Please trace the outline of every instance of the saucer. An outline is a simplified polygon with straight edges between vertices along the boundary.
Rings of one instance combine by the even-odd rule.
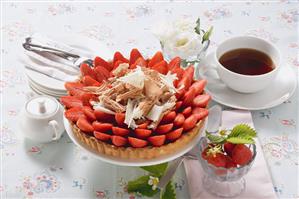
[[[197,77],[200,79],[206,79],[208,83],[205,88],[205,91],[210,94],[213,100],[221,104],[234,108],[248,110],[258,110],[270,108],[278,105],[282,103],[291,97],[295,91],[297,85],[297,81],[295,71],[290,67],[286,65],[281,67],[278,73],[276,78],[273,83],[263,90],[255,93],[240,93],[233,90],[228,87],[220,80],[216,70],[213,55],[214,52],[207,55],[206,59],[201,62],[198,67],[197,72]]]

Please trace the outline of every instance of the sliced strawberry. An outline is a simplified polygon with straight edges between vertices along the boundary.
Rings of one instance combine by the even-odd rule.
[[[171,70],[177,67],[180,67],[181,59],[180,57],[175,57],[169,62],[168,66],[168,70]]]
[[[83,62],[80,66],[80,69],[82,76],[86,76],[87,75],[94,79],[96,78],[95,72],[94,72],[93,68],[91,68],[88,64],[84,63]]]
[[[192,103],[195,97],[195,89],[193,88],[191,88],[184,94],[183,101],[184,106],[188,106],[192,105]]]
[[[207,80],[203,79],[204,80],[199,80],[194,82],[191,86],[191,87],[195,89],[196,96],[197,95],[198,95],[202,93],[206,84],[207,84]]]
[[[92,124],[93,128],[97,131],[104,132],[106,132],[112,129],[113,125],[110,123],[103,123],[96,121],[95,120]]]
[[[188,90],[192,82],[192,79],[188,79],[190,78],[186,75],[185,77],[185,74],[179,82],[178,81],[177,87],[178,89],[183,88],[186,90]]]
[[[162,52],[159,51],[155,53],[155,54],[150,60],[148,64],[148,67],[151,68],[158,63],[164,60],[164,58]]]
[[[167,134],[166,135],[166,139],[172,141],[176,140],[177,139],[182,135],[183,129],[184,128],[180,128],[175,130],[174,130]]]
[[[65,111],[65,113],[64,113],[66,118],[69,120],[71,120],[73,122],[77,122],[77,121],[80,117],[84,117],[84,114],[81,107],[74,107],[72,108],[71,108]]]
[[[177,93],[176,91],[175,95],[178,101],[179,100],[182,98],[183,98],[183,97],[186,92],[184,88],[177,90]]]
[[[94,62],[94,67],[101,66],[105,68],[109,71],[111,71],[113,68],[113,66],[106,61],[100,57],[95,57]]]
[[[124,63],[129,63],[129,60],[124,57],[121,53],[117,51],[118,52],[115,52],[113,60],[113,66],[116,62],[117,61],[122,61]]]
[[[88,106],[92,105],[90,103],[90,102],[93,98],[94,100],[94,97],[95,95],[91,93],[86,92],[82,92],[78,98],[82,100],[83,104],[83,105]]]
[[[79,99],[75,98],[77,97],[71,96],[63,96],[60,98],[60,102],[67,108],[77,107],[81,107],[83,106],[83,102]]]
[[[211,96],[207,94],[204,94],[196,96],[193,100],[192,105],[198,107],[207,107],[208,104],[211,98]]]
[[[150,123],[149,119],[148,121],[147,119],[144,123],[138,125],[137,128],[140,129],[146,129]]]
[[[110,72],[105,68],[101,66],[97,66],[97,68],[96,66],[94,70],[95,72],[97,81],[99,82],[103,82],[101,81],[108,79],[110,76]]]
[[[200,120],[206,117],[209,113],[208,109],[197,107],[196,107],[192,110],[192,114],[196,116],[197,120]]]
[[[66,82],[64,85],[67,91],[70,91],[76,88],[83,88],[84,86],[82,83],[78,82]]]
[[[111,139],[111,135],[97,131],[94,131],[93,133],[95,138],[96,138],[102,141],[107,141]]]
[[[181,107],[183,103],[182,101],[177,101],[175,107],[175,111],[178,111]]]
[[[183,76],[184,74],[184,69],[183,69],[179,67],[176,67],[171,70],[173,74],[174,72],[177,76],[179,81]]]
[[[84,106],[82,109],[83,112],[89,121],[95,121],[96,119],[96,117],[93,110],[88,106]]]
[[[159,125],[155,130],[156,133],[161,134],[165,134],[169,132],[173,127],[173,123],[168,123],[170,124]]]
[[[112,143],[116,146],[120,147],[126,145],[127,143],[127,138],[121,137],[122,136],[112,135],[111,137]]]
[[[195,70],[193,66],[188,66],[186,70],[185,71],[184,76],[190,79],[191,80],[193,80],[194,76],[194,72]]]
[[[129,63],[130,65],[134,64],[139,57],[142,57],[141,53],[137,50],[139,49],[134,49],[136,48],[132,49],[131,53],[130,54],[130,59]]]
[[[116,113],[115,115],[115,119],[118,125],[122,126],[123,124],[124,126],[125,114],[126,113]]]
[[[147,63],[143,57],[139,57],[135,62],[135,63],[130,66],[131,69],[133,69],[137,67],[137,65],[143,67],[147,67]]]
[[[174,120],[176,116],[176,112],[175,111],[171,111],[167,113],[163,116],[163,117],[161,121],[161,123],[170,123],[174,121],[172,120]]]
[[[83,84],[86,86],[100,86],[101,84],[90,76],[89,75],[85,75],[82,79]]]
[[[99,110],[95,110],[94,112],[96,117],[98,121],[102,121],[109,122],[111,123],[114,119],[114,116],[110,114],[103,112]]]
[[[155,70],[160,73],[165,75],[165,73],[166,75],[168,71],[167,66],[167,62],[164,60],[162,60],[162,61],[156,64],[151,68],[154,70]]]
[[[166,135],[159,135],[157,136],[152,136],[148,138],[148,141],[154,146],[159,147],[157,146],[162,146],[164,144],[166,137]]]
[[[131,146],[135,148],[141,148],[147,146],[148,142],[145,140],[140,139],[132,137],[128,137],[128,140]]]
[[[183,126],[184,131],[187,131],[192,129],[196,126],[197,120],[197,118],[193,115],[189,116],[189,117],[185,119]]]
[[[90,134],[91,133],[93,133],[94,129],[90,122],[85,118],[87,117],[80,117],[76,123],[76,124],[80,130],[81,130]]]
[[[125,136],[129,134],[131,132],[127,129],[118,127],[112,127],[112,131],[114,135],[123,136]]]
[[[192,112],[192,108],[190,106],[186,108],[182,111],[182,113],[186,118],[190,116]]]
[[[185,120],[185,118],[183,114],[179,113],[178,113],[173,123],[174,123],[174,126],[179,127],[181,127],[183,124]]]
[[[135,133],[138,138],[145,138],[149,137],[152,133],[152,130],[146,129],[137,129],[139,128],[135,129]]]

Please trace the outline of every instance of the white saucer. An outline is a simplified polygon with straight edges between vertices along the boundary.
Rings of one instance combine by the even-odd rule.
[[[45,88],[40,86],[28,78],[28,84],[32,87],[40,92],[50,95],[55,96],[62,96],[67,95],[67,92],[65,91],[56,91],[45,89]]]
[[[103,43],[99,41],[88,38],[83,36],[77,35],[70,35],[62,37],[63,36],[52,36],[50,37],[57,41],[60,41],[78,50],[82,56],[89,57],[93,59],[96,56],[100,56],[105,59],[112,59],[113,55],[112,53],[107,46]],[[31,81],[48,90],[59,91],[65,91],[67,90],[63,87],[65,82],[61,81],[55,79],[45,75],[29,69],[25,69],[27,77],[31,79]],[[74,50],[75,54],[76,50]]]
[[[211,95],[213,100],[221,104],[231,107],[239,109],[252,110],[258,110],[270,108],[278,105],[282,103],[292,96],[295,91],[297,85],[297,81],[296,77],[295,72],[292,68],[286,65],[282,66],[274,82],[265,89],[261,91],[255,93],[249,94],[240,93],[230,89],[220,80],[215,69],[214,70],[215,66],[213,57],[213,53],[210,53],[203,62],[199,64],[198,72],[197,76],[201,79],[207,79],[208,83],[205,89],[206,92]]]
[[[178,152],[168,155],[162,156],[157,158],[142,160],[129,160],[118,158],[111,156],[103,154],[100,154],[87,147],[87,146],[80,142],[73,133],[72,128],[68,120],[64,117],[64,125],[67,133],[73,142],[77,145],[82,149],[87,152],[92,156],[100,160],[113,164],[123,166],[145,166],[154,165],[166,162],[168,162],[177,158],[181,156],[191,150],[198,142],[204,130],[205,130],[208,118],[205,119],[205,122],[203,127],[195,138],[190,142],[183,147],[178,150],[176,151]]]

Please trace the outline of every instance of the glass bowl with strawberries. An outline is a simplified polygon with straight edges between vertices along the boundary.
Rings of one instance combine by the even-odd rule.
[[[217,135],[206,132],[206,137],[202,137],[199,142],[199,147],[201,155],[199,159],[203,169],[205,171],[205,175],[203,179],[203,185],[208,192],[219,197],[236,197],[244,191],[246,187],[246,183],[243,176],[247,174],[251,167],[256,156],[256,146],[254,143],[254,137],[256,137],[256,131],[244,123],[236,126],[231,130],[222,130]]]

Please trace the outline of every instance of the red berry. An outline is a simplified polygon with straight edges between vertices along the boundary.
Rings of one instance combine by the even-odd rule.
[[[76,124],[80,130],[81,130],[88,133],[93,133],[94,129],[93,127],[86,118],[85,115],[84,117],[80,117],[76,123]]]
[[[226,166],[224,167],[229,168],[233,168],[237,167],[237,164],[233,162],[232,158],[230,156],[226,156]]]
[[[130,131],[128,129],[117,127],[112,127],[112,131],[114,135],[123,136],[124,136],[128,135]]]
[[[135,148],[141,148],[147,146],[148,142],[145,140],[140,139],[132,137],[128,137],[128,140],[131,146]]]
[[[245,165],[250,162],[250,161],[252,158],[252,153],[251,151],[246,145],[242,144],[237,144],[234,148],[232,152],[232,160],[237,164],[241,165],[241,166]]]
[[[107,141],[111,139],[111,135],[97,131],[94,131],[94,134],[95,138],[96,138],[102,141]]]
[[[224,143],[223,147],[225,152],[230,156],[232,155],[232,152],[235,146],[235,144],[229,142],[225,142],[227,143]]]
[[[164,144],[166,137],[166,135],[159,135],[157,136],[153,136],[148,138],[148,141],[154,146],[162,146]]]
[[[184,128],[181,128],[174,130],[167,134],[166,135],[167,140],[173,141],[177,139],[182,135],[183,129]]]
[[[112,142],[115,146],[119,146],[118,147],[126,145],[127,141],[127,139],[123,137],[115,135],[114,135],[112,136],[111,137]]]
[[[220,153],[216,153],[215,155],[209,155],[207,158],[208,163],[213,165],[217,167],[225,167],[226,165],[226,156],[224,154]]]
[[[135,133],[138,138],[146,138],[150,136],[152,132],[152,130],[146,129],[137,129],[139,128],[135,129]]]
[[[155,130],[156,133],[161,134],[165,134],[169,132],[173,127],[173,123],[168,123],[170,124],[159,125]]]
[[[113,125],[109,123],[103,123],[96,121],[95,120],[92,124],[93,128],[97,131],[104,132],[106,132],[112,129]]]

